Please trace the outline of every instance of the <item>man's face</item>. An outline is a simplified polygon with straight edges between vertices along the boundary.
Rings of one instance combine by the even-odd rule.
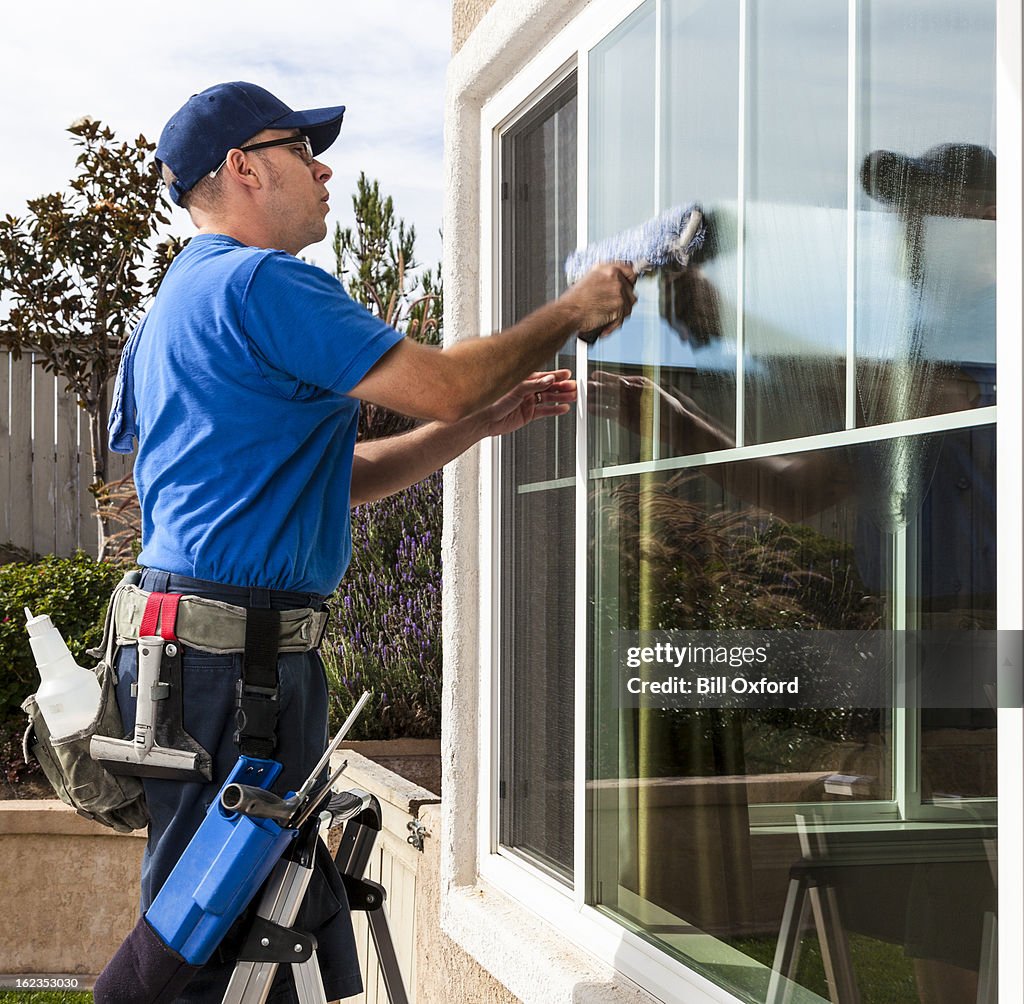
[[[269,147],[248,155],[263,157],[263,168],[266,175],[265,202],[268,220],[278,236],[276,244],[283,250],[296,255],[304,248],[323,239],[327,232],[328,195],[326,184],[332,175],[331,169],[317,160],[310,161],[310,152],[297,130],[270,130],[263,132],[251,142],[262,142],[295,136],[295,143]]]

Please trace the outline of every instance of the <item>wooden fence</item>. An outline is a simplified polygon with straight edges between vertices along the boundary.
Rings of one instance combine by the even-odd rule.
[[[88,417],[65,387],[67,382],[46,372],[27,355],[15,361],[6,352],[0,352],[0,547],[9,544],[33,553],[67,555],[80,548],[95,556],[97,549],[97,533],[93,498],[88,489],[91,476]],[[131,471],[133,458],[111,453],[107,480],[116,480]]]

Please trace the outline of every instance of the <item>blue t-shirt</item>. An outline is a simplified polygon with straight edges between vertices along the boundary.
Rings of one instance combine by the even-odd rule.
[[[124,451],[138,437],[135,479],[142,511],[142,565],[227,584],[331,594],[351,560],[350,481],[360,403],[346,394],[402,336],[352,300],[335,277],[284,252],[250,247],[223,235],[198,235],[175,259],[147,316],[134,333],[123,355],[110,422],[111,447]]]

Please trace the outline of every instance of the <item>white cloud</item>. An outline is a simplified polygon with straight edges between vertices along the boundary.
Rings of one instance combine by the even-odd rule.
[[[244,79],[264,85],[296,109],[345,103],[347,116],[339,140],[324,159],[333,167],[331,221],[351,225],[350,197],[360,170],[380,180],[383,190],[393,196],[397,213],[416,226],[420,256],[427,264],[439,259],[442,192],[442,128],[445,72],[450,50],[451,21],[449,0],[349,2],[321,5],[250,0],[245,6],[196,0],[160,5],[114,0],[98,4],[60,1],[15,5],[5,13],[0,49],[0,86],[5,97],[3,151],[0,155],[0,214],[23,212],[26,199],[63,188],[74,169],[74,149],[64,129],[84,113],[100,118],[124,138],[142,133],[155,142],[164,122],[190,95],[218,81]],[[325,265],[332,256],[326,243],[305,253]],[[175,213],[176,231],[189,232],[188,216]]]

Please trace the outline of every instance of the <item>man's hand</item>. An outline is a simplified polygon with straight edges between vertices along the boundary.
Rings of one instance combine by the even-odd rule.
[[[578,331],[585,332],[600,330],[602,337],[617,329],[629,315],[637,300],[634,286],[638,275],[627,263],[604,263],[594,267],[560,297],[560,301],[571,306],[577,313],[576,326]]]
[[[493,436],[514,432],[538,418],[555,416],[568,413],[577,396],[577,386],[568,369],[534,373],[511,391],[481,413],[484,424],[484,435]]]
[[[534,373],[495,403],[454,423],[431,422],[398,436],[360,442],[356,445],[350,495],[353,506],[385,497],[420,480],[462,453],[486,436],[500,435],[517,430],[535,419],[568,413],[577,396],[577,386],[568,368],[554,371]]]

